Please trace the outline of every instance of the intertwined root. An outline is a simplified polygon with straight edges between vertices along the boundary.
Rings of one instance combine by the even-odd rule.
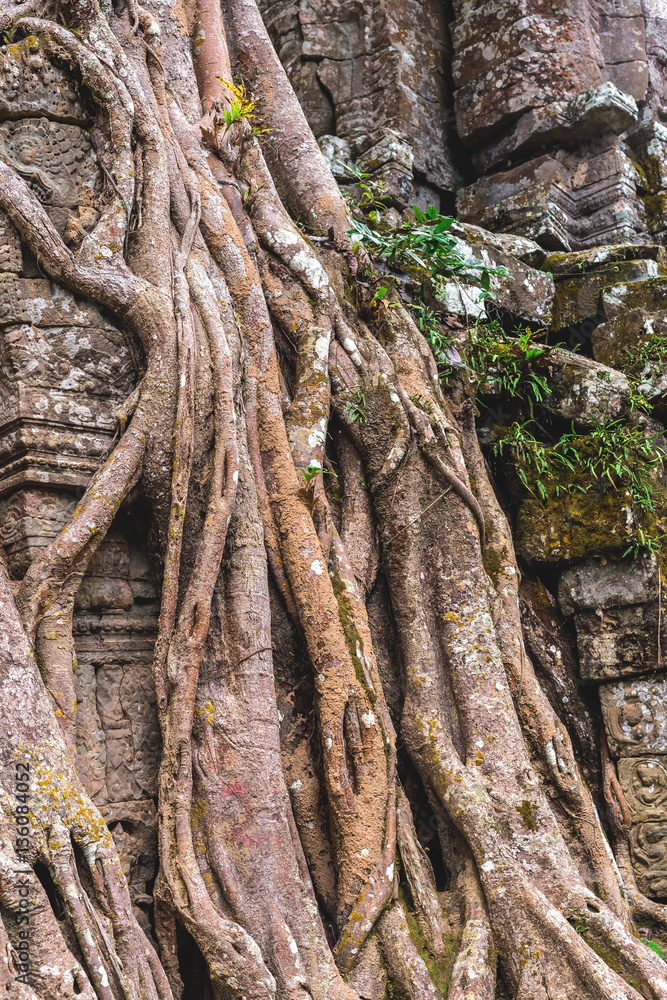
[[[16,25],[75,66],[100,111],[93,130],[109,189],[96,227],[68,248],[23,180],[9,166],[0,169],[0,202],[49,275],[81,295],[92,295],[117,314],[143,349],[146,371],[119,418],[120,439],[64,530],[32,563],[15,602],[3,576],[0,606],[7,632],[0,650],[0,702],[11,704],[17,662],[29,683],[28,724],[14,707],[1,749],[6,812],[11,814],[10,772],[17,754],[28,753],[37,779],[31,865],[43,864],[64,916],[64,934],[33,871],[38,939],[51,971],[17,987],[22,999],[168,1000],[183,993],[176,926],[186,927],[206,961],[215,997],[354,1000],[342,978],[384,953],[389,978],[414,1000],[438,995],[428,963],[446,952],[447,921],[397,776],[396,743],[365,605],[378,571],[377,523],[403,673],[402,740],[430,796],[452,819],[464,841],[456,869],[462,936],[448,991],[449,1000],[492,1000],[497,951],[517,998],[665,1000],[667,989],[659,959],[633,936],[614,864],[566,731],[547,700],[523,645],[513,540],[487,477],[470,416],[454,389],[445,399],[430,350],[401,306],[373,306],[367,327],[344,300],[344,254],[349,254],[347,210],[271,47],[254,0],[201,3],[196,22],[198,83],[182,80],[176,95],[160,23],[133,1],[106,20],[95,0],[61,4],[65,22],[25,16]],[[163,745],[159,782],[159,876],[154,895],[161,961],[137,925],[112,839],[74,772],[64,739],[73,735],[71,614],[78,584],[120,505],[137,483],[150,503],[164,572],[154,675]],[[316,717],[312,780],[326,809],[337,880],[320,891],[329,900],[333,950],[325,938],[300,840],[312,857],[317,845],[304,808],[292,810],[282,776],[265,557],[312,667]],[[223,117],[232,63],[251,73],[263,126],[262,147],[247,120],[227,130]],[[562,836],[542,783],[548,781],[577,828],[605,900],[588,891]],[[8,843],[0,852],[0,947],[18,905]],[[339,511],[325,489],[322,469],[336,461],[347,493]],[[319,255],[293,218],[332,235],[334,251]],[[64,702],[59,728],[29,647],[34,640],[43,660],[45,687]],[[398,892],[397,856],[420,931],[417,942]],[[292,345],[294,365],[279,364],[276,338]],[[331,410],[336,413],[335,448],[326,450]],[[250,762],[250,733],[266,759]],[[363,420],[348,404],[362,390]],[[3,950],[0,980],[13,970]]]

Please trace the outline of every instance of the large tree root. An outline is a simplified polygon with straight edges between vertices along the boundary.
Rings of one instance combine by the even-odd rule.
[[[484,469],[469,410],[453,389],[443,395],[429,347],[400,305],[372,307],[372,332],[345,301],[343,254],[350,256],[346,207],[267,37],[255,0],[183,6],[185,35],[196,35],[196,75],[171,71],[189,64],[188,44],[133,1],[104,17],[96,0],[64,0],[61,25],[48,6],[16,23],[79,74],[97,109],[91,135],[107,180],[98,223],[67,247],[21,176],[0,163],[0,204],[53,280],[110,308],[136,340],[143,377],[119,418],[121,438],[63,531],[31,564],[14,603],[6,578],[0,579],[0,703],[12,707],[0,751],[4,812],[16,806],[12,782],[14,762],[25,757],[36,775],[33,836],[25,860],[45,867],[62,926],[34,875],[35,923],[51,970],[17,986],[19,999],[170,1000],[184,992],[178,928],[186,928],[206,962],[213,996],[265,1000],[354,1000],[341,972],[362,983],[382,947],[391,984],[415,1000],[438,995],[429,963],[448,954],[448,923],[398,778],[395,738],[365,605],[377,574],[376,519],[402,670],[402,740],[428,791],[467,843],[454,867],[463,932],[449,987],[449,1000],[492,1000],[497,953],[516,1000],[666,1000],[667,985],[660,959],[632,934],[627,903],[566,727],[546,696],[522,642],[516,562],[511,536]],[[136,486],[150,500],[155,552],[164,567],[154,676],[164,748],[159,778],[159,875],[155,891],[159,959],[137,924],[110,834],[80,785],[60,729],[71,739],[74,724],[72,610],[79,582],[122,502]],[[314,733],[305,784],[292,764],[293,814],[282,769],[265,554],[282,598],[312,671]],[[263,129],[258,140],[248,120],[225,127],[226,80],[238,64],[249,73]],[[4,917],[19,906],[9,844],[0,844],[0,951],[8,942]],[[331,407],[336,413],[336,453],[346,495],[341,504],[324,483]],[[560,828],[572,819],[604,900],[590,892]],[[320,255],[291,218],[333,237],[334,252]],[[328,940],[316,906],[318,885],[331,917]],[[567,681],[545,661],[540,667],[556,691]],[[307,867],[331,843],[335,865]],[[2,951],[0,982],[10,983],[12,958]],[[32,658],[32,643],[42,659],[51,702]],[[275,340],[294,344],[280,368]],[[349,403],[364,398],[363,420],[353,419]],[[582,713],[574,721],[580,747],[586,742]],[[411,899],[418,933],[402,903]],[[543,783],[559,797],[552,807]]]

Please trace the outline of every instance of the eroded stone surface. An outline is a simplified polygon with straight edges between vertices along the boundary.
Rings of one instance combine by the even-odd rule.
[[[38,39],[31,35],[17,42],[0,46],[0,120],[22,116],[49,115],[61,122],[88,124],[89,116],[83,104],[79,85],[65,70],[45,54]]]
[[[563,564],[598,554],[617,552],[627,549],[627,540],[637,528],[636,516],[631,496],[624,489],[604,494],[595,492],[568,494],[564,492],[558,497],[552,495],[546,504],[534,497],[523,500],[518,508],[515,543],[517,554],[528,563]]]
[[[594,681],[655,671],[664,657],[663,650],[667,650],[667,627],[657,600],[629,606],[601,608],[576,614],[575,620],[581,675],[584,680]],[[657,641],[660,621],[660,642]]]
[[[632,827],[629,834],[630,851],[638,887],[649,898],[664,899],[667,895],[667,824],[664,820],[656,823],[640,823]]]
[[[651,757],[623,758],[617,762],[618,778],[634,823],[649,822],[661,822],[667,825],[667,757],[655,756]]]
[[[0,413],[0,492],[7,492],[26,483],[56,484],[70,487],[86,485],[109,446],[116,427],[114,412],[134,386],[135,374],[130,354],[122,334],[94,304],[62,292],[45,279],[25,279],[9,274],[0,274],[0,326],[1,348]]]
[[[335,3],[309,0],[296,4],[281,0],[277,3],[259,2],[265,22],[316,136],[330,136],[347,141],[353,159],[383,185],[395,203],[404,208],[414,200],[438,206],[441,192],[453,192],[460,182],[451,151],[451,99],[447,89],[449,42],[443,6],[434,0],[407,0],[399,5],[382,0],[339,0]]]
[[[570,568],[563,573],[559,580],[558,597],[561,610],[566,616],[578,612],[627,606],[655,600],[658,596],[658,571],[655,556],[644,552],[637,560],[608,560],[592,559]]]
[[[592,334],[592,344],[595,358],[607,364],[616,365],[623,364],[629,353],[656,338],[667,336],[667,278],[655,277],[629,284],[622,282],[605,287],[602,291],[600,300],[604,321]]]
[[[656,674],[651,677],[605,683],[600,686],[600,698],[610,751],[614,757],[638,757],[650,754],[667,754],[667,674]]]
[[[544,409],[553,414],[575,423],[579,428],[592,428],[595,424],[617,419],[628,412],[630,391],[627,378],[619,372],[582,355],[556,348],[550,352],[546,378],[550,393],[543,402]]]
[[[137,801],[133,800],[128,802],[121,801],[107,803],[101,806],[100,810],[109,827],[115,842],[121,864],[128,883],[131,897],[135,907],[135,914],[144,930],[152,937],[152,930],[147,913],[147,909],[153,901],[148,889],[157,872],[157,818],[155,806],[152,800]]]

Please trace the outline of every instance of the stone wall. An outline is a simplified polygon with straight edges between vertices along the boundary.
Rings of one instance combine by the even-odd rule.
[[[568,251],[608,243],[663,240],[667,191],[667,133],[663,124],[667,105],[667,12],[661,0],[457,0],[451,6],[442,0],[290,2],[263,3],[266,23],[322,148],[333,163],[352,161],[382,184],[397,208],[416,203],[449,206],[455,194],[459,218],[495,231],[513,232],[536,240],[547,249]]]
[[[341,0],[333,3],[326,0],[259,2],[280,57],[291,78],[313,130],[333,163],[352,161],[379,181],[398,207],[406,207],[414,198],[426,205],[439,202],[441,193],[452,196],[461,182],[451,149],[454,140],[451,89],[449,84],[450,44],[444,5],[438,0],[366,0]]]
[[[13,580],[21,579],[33,557],[64,527],[95,470],[110,451],[117,428],[114,412],[136,384],[136,372],[127,338],[100,306],[71,294],[46,279],[8,219],[0,212],[0,539]],[[76,740],[79,771],[89,793],[110,825],[143,923],[156,870],[155,796],[160,744],[151,667],[159,607],[158,594],[146,556],[146,526],[138,510],[123,512],[93,558],[77,598],[73,628],[76,651]],[[70,242],[80,241],[97,219],[104,181],[87,130],[90,124],[83,94],[64,69],[44,57],[35,38],[0,48],[0,147],[3,158],[12,164],[39,198],[56,228]]]

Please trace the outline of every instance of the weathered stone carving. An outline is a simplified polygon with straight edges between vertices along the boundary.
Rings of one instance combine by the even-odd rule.
[[[92,202],[100,182],[100,169],[96,162],[90,141],[85,131],[77,125],[62,124],[42,118],[38,119],[27,118],[16,121],[7,121],[0,125],[0,147],[4,159],[23,177],[40,200],[55,208],[75,208],[80,205]]]
[[[559,604],[565,614],[574,614],[581,673],[585,680],[594,681],[646,672],[657,668],[662,649],[667,641],[667,630],[661,627],[661,637],[658,643],[659,604],[657,563],[655,557],[645,554],[635,562],[592,559],[571,568],[562,575],[559,584]]]
[[[575,616],[575,622],[582,679],[593,681],[644,673],[658,668],[663,649],[667,649],[667,629],[660,613],[659,604],[657,600],[625,607],[616,607],[581,613]],[[659,621],[660,625],[660,641],[658,641]]]
[[[133,801],[127,802],[116,802],[100,806],[100,810],[109,827],[115,842],[124,873],[127,879],[136,914],[143,929],[152,937],[152,928],[146,911],[153,901],[148,889],[157,872],[157,817],[153,801]]]
[[[631,828],[629,836],[631,855],[638,888],[647,896],[655,898],[664,898],[667,894],[667,824],[664,820],[656,823],[641,823]]]
[[[600,686],[600,698],[611,754],[616,757],[638,757],[650,754],[667,754],[667,674],[657,674],[651,677],[606,683]]]
[[[667,757],[653,757],[623,758],[617,762],[619,780],[634,823],[647,822],[662,822],[667,824]]]
[[[54,484],[68,486],[86,485],[108,447],[115,429],[114,411],[133,386],[135,376],[130,354],[121,334],[93,303],[79,300],[52,285],[45,279],[27,279],[0,273],[0,332],[2,339],[0,402],[0,492],[6,492],[28,483]]]
[[[664,20],[637,0],[597,3],[527,1],[506,4],[461,2],[455,5],[456,19],[453,28],[455,99],[458,133],[473,151],[473,163],[484,176],[457,195],[461,217],[492,229],[508,229],[535,238],[546,247],[570,249],[604,243],[636,241],[665,230],[658,207],[664,198],[664,150],[651,113],[645,114],[647,103],[658,104],[664,88]]]
[[[23,265],[20,241],[16,230],[4,212],[0,211],[0,272],[19,274],[22,270]]]
[[[76,498],[70,492],[43,488],[19,489],[0,500],[0,540],[11,577],[17,580],[22,579],[32,560],[65,526],[76,506]]]
[[[85,125],[90,119],[83,105],[79,84],[73,79],[44,52],[38,39],[34,36],[28,36],[18,42],[0,46],[0,119],[46,115],[60,122]]]
[[[102,767],[97,768],[88,790],[97,805],[150,799],[155,790],[160,744],[151,667],[158,615],[157,595],[145,556],[119,532],[111,532],[94,557],[77,596],[73,628],[77,657],[77,670],[82,682],[80,697],[94,725],[90,728],[98,742]],[[90,749],[78,740],[80,754],[88,755]],[[87,719],[80,735],[84,737],[89,728]]]
[[[569,250],[597,244],[630,242],[647,234],[644,205],[637,197],[638,172],[627,153],[619,147],[600,151],[582,162],[580,155],[563,151],[554,155],[546,154],[524,164],[479,180],[473,185],[460,191],[457,200],[457,209],[463,219],[494,230],[500,228],[537,240],[546,248]]]

